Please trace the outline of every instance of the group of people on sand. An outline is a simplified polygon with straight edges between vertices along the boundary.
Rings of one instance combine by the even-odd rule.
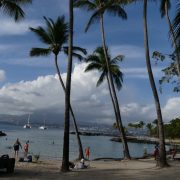
[[[154,153],[154,157],[157,162],[159,158],[159,146],[157,145],[155,145]],[[172,154],[172,159],[174,160],[176,155],[176,151],[177,153],[175,146],[174,148],[170,150],[171,156]]]
[[[84,169],[88,167],[89,165],[90,164],[86,164],[85,161],[86,160],[90,161],[89,160],[90,156],[90,147],[87,147],[85,150],[85,159],[82,158],[80,161],[81,162],[78,162],[75,164],[71,162],[69,162],[69,166],[70,168],[79,169]]]
[[[18,158],[19,149],[21,148],[22,150],[22,146],[18,138],[17,139],[14,144],[13,146],[14,148],[14,157],[16,158],[17,157]],[[23,147],[24,153],[24,157],[27,157],[29,149],[29,140],[27,141],[26,142]]]

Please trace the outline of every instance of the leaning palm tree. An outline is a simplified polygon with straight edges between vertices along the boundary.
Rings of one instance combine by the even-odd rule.
[[[22,8],[20,7],[23,5],[29,4],[32,3],[32,0],[0,0],[0,10],[4,12],[2,13],[4,13],[10,16],[11,17],[13,17],[15,21],[16,21],[20,20],[24,18],[25,14]]]
[[[66,85],[65,98],[65,119],[64,124],[65,122],[64,133],[64,138],[63,153],[63,157],[61,171],[65,172],[69,171],[69,125],[70,117],[69,112],[70,108],[70,104],[71,86],[71,77],[72,65],[73,47],[73,31],[74,19],[73,4],[73,0],[69,0],[69,31],[68,52],[68,58],[67,75]]]
[[[85,29],[86,33],[87,32],[89,28],[93,23],[97,21],[100,22],[100,26],[102,38],[102,45],[105,57],[107,69],[107,76],[109,80],[110,86],[110,88],[112,92],[112,96],[115,107],[116,114],[118,118],[118,125],[121,131],[121,138],[123,146],[124,152],[124,158],[129,159],[130,159],[130,156],[127,142],[125,134],[123,127],[119,105],[118,99],[116,93],[113,81],[113,78],[111,74],[110,67],[110,61],[108,58],[108,53],[106,47],[107,47],[105,38],[104,21],[104,15],[106,12],[111,14],[116,15],[122,18],[123,19],[127,19],[127,17],[126,13],[122,7],[118,4],[111,0],[91,0],[93,1],[87,0],[75,0],[74,5],[76,7],[82,8],[87,10],[88,11],[92,11],[93,13],[89,20]]]
[[[121,135],[121,130],[119,125],[119,121],[116,109],[115,103],[113,98],[112,91],[109,78],[108,75],[108,71],[106,63],[106,60],[104,52],[103,47],[98,47],[94,50],[93,54],[89,55],[86,59],[86,61],[88,64],[85,70],[85,72],[93,71],[95,70],[100,72],[100,77],[98,80],[96,85],[97,87],[101,85],[104,81],[105,80],[107,80],[108,87],[110,95],[114,110],[116,122],[115,124]],[[120,55],[116,56],[116,57],[111,59],[110,53],[108,52],[108,48],[107,51],[108,57],[110,64],[110,72],[113,79],[113,82],[116,86],[117,90],[120,90],[122,86],[123,79],[123,75],[119,68],[118,63],[123,60],[124,56]]]
[[[157,165],[161,167],[163,167],[167,166],[166,152],[165,147],[165,146],[164,127],[163,122],[162,116],[160,103],[158,94],[155,83],[151,66],[149,51],[148,33],[147,20],[147,6],[148,0],[144,0],[143,13],[144,31],[144,44],[145,50],[146,62],[149,78],[149,79],[151,86],[154,98],[156,109],[158,125],[159,139],[159,144],[160,148],[159,152],[160,156],[159,161]]]
[[[170,0],[161,0],[161,4],[160,9],[162,19],[165,15],[168,23],[169,29],[171,36],[170,36],[173,43],[174,49],[175,49],[176,59],[176,67],[179,78],[180,78],[180,56],[177,43],[176,40],[175,34],[173,28],[169,15],[169,9],[171,8],[171,4]]]
[[[30,56],[46,56],[52,53],[53,53],[55,57],[54,62],[55,60],[55,65],[59,80],[64,91],[65,92],[66,90],[60,71],[58,64],[58,54],[63,51],[66,55],[68,52],[68,47],[64,46],[63,45],[67,43],[68,37],[68,25],[69,24],[65,23],[65,18],[66,17],[62,16],[57,18],[56,22],[49,18],[44,17],[44,18],[46,25],[46,30],[42,27],[34,28],[30,28],[30,30],[36,34],[40,39],[43,43],[47,44],[49,46],[46,48],[32,48],[30,52]],[[74,124],[76,132],[79,148],[79,159],[84,158],[82,146],[80,138],[78,131],[78,128],[76,122],[75,116],[71,106],[70,104],[70,109]],[[86,54],[86,50],[78,47],[73,47],[73,56],[74,56],[81,60],[83,58],[80,53],[79,55],[78,52],[80,52]]]

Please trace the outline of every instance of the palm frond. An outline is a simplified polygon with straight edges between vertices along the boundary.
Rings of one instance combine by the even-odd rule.
[[[79,61],[85,60],[85,57],[83,55],[84,55],[88,54],[87,53],[86,49],[76,46],[73,46],[73,57],[77,58]],[[68,55],[68,47],[66,46],[64,46],[63,49],[64,54]],[[83,54],[82,56],[81,53]]]
[[[22,20],[20,19],[24,18],[25,13],[24,12],[19,5],[15,3],[12,1],[4,1],[2,4],[1,9],[2,7],[3,12],[14,18],[15,21]]]
[[[14,18],[15,21],[18,21],[22,19],[23,17],[24,19],[25,14],[21,7],[19,6],[23,5],[27,5],[32,3],[32,0],[5,0],[1,1],[1,7],[4,12],[5,13]]]
[[[53,34],[54,29],[53,26],[54,28],[54,23],[52,19],[48,18],[47,19],[44,15],[43,19],[44,18],[46,24],[48,37],[51,39],[51,42],[57,42],[55,41],[54,32]]]
[[[62,45],[63,44],[67,43],[68,39],[68,32],[69,28],[68,23],[65,22],[65,16],[59,16],[54,24],[53,29],[54,27],[54,31],[53,31],[55,39],[55,42]]]
[[[107,3],[107,8],[105,5],[104,9],[105,8],[107,12],[108,13],[112,15],[117,16],[123,19],[127,19],[127,15],[124,9],[119,5],[114,4],[109,6]]]
[[[32,48],[30,52],[30,55],[31,57],[36,56],[46,56],[50,54],[51,53],[51,49],[41,48]]]
[[[101,61],[97,55],[93,54],[88,56],[87,55],[86,62],[91,62],[89,63],[93,62],[91,63],[97,63],[101,64]]]
[[[37,35],[37,36],[40,40],[41,41],[45,43],[46,44],[52,44],[53,43],[51,38],[50,38],[45,30],[46,29],[43,29],[40,25],[39,27],[35,29],[35,28],[30,27],[29,29]]]
[[[96,5],[92,2],[88,0],[75,0],[74,3],[74,7],[77,8],[81,8],[88,11],[94,10],[96,7]]]
[[[111,71],[111,73],[114,81],[117,89],[120,90],[122,86],[123,78],[123,73],[118,69],[120,68],[113,68],[115,69],[111,68],[112,73]]]
[[[99,70],[97,71],[101,70],[101,65],[100,65],[96,63],[92,63],[88,64],[85,70],[85,72],[91,71],[94,70]]]
[[[97,12],[96,10],[90,18],[86,26],[85,31],[86,32],[87,32],[92,24],[99,21],[100,17],[100,13],[98,9]]]
[[[117,56],[112,59],[111,60],[111,64],[115,64],[119,62],[122,62],[124,60],[125,56],[123,55],[119,55]]]
[[[107,73],[106,75],[106,71],[103,71],[101,75],[100,76],[100,77],[97,82],[96,86],[99,87],[103,82],[106,77]]]

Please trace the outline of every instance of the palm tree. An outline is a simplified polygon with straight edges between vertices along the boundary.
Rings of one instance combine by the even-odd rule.
[[[103,47],[98,47],[94,50],[93,54],[90,55],[86,58],[86,62],[89,63],[86,68],[85,71],[86,72],[93,71],[91,70],[96,70],[100,72],[101,73],[96,85],[97,87],[101,85],[106,78],[107,81],[110,95],[114,110],[116,121],[115,125],[120,132],[121,135],[121,130],[119,126],[119,122],[118,117],[113,98],[112,91],[110,87],[110,82],[108,76],[108,71],[106,63],[106,60],[104,52]],[[108,52],[108,48],[107,50],[108,54],[108,58],[110,61],[110,71],[113,79],[113,83],[115,83],[117,89],[120,90],[122,86],[123,78],[123,74],[120,70],[118,64],[118,62],[123,60],[124,57],[121,55],[116,56],[116,57],[111,59],[110,53]]]
[[[161,0],[161,4],[160,9],[162,19],[165,15],[168,23],[168,24],[171,36],[171,37],[175,51],[176,57],[176,67],[179,78],[180,78],[180,56],[177,44],[175,35],[171,21],[169,15],[169,10],[171,7],[171,5],[170,0]]]
[[[147,123],[146,126],[146,127],[149,131],[149,134],[151,137],[153,126],[151,123]]]
[[[147,6],[148,0],[144,0],[143,12],[144,30],[144,43],[146,59],[146,62],[148,73],[151,86],[154,98],[156,109],[158,123],[159,141],[160,150],[159,151],[160,157],[159,162],[157,165],[161,167],[163,167],[167,166],[166,153],[165,146],[164,129],[162,117],[161,108],[159,98],[156,87],[152,71],[150,59],[149,50],[148,34],[147,19]]]
[[[11,17],[13,17],[15,21],[16,21],[20,20],[24,18],[25,14],[21,7],[21,5],[31,4],[32,2],[32,0],[0,0],[0,10],[4,12],[2,13],[4,13],[10,16]]]
[[[129,159],[130,159],[130,156],[126,138],[122,123],[121,116],[118,99],[116,93],[115,86],[114,88],[113,78],[111,74],[110,65],[110,60],[108,59],[108,55],[105,37],[104,22],[104,16],[105,12],[121,17],[123,19],[127,19],[127,17],[126,13],[122,7],[118,4],[111,0],[91,0],[93,1],[87,0],[76,0],[74,4],[75,7],[83,8],[87,10],[88,11],[93,11],[93,13],[89,20],[85,29],[86,32],[93,23],[97,21],[100,22],[100,26],[102,38],[102,45],[105,57],[107,69],[107,78],[109,82],[110,86],[109,88],[111,89],[113,101],[115,108],[114,112],[115,111],[118,118],[118,125],[121,131],[121,138],[123,146],[124,152],[124,158]]]
[[[68,52],[67,53],[68,49],[66,46],[62,46],[67,43],[68,37],[68,25],[69,24],[65,23],[65,19],[64,16],[62,16],[57,18],[56,22],[49,18],[49,19],[45,17],[44,18],[46,25],[46,30],[42,27],[34,28],[30,28],[30,30],[36,34],[40,39],[43,43],[47,44],[50,47],[44,48],[32,48],[30,52],[30,56],[46,56],[52,53],[54,54],[55,58],[55,65],[59,80],[64,91],[65,92],[66,90],[60,71],[58,64],[58,55],[62,50],[66,55]],[[70,104],[70,110],[73,120],[76,132],[79,148],[79,159],[84,158],[83,152],[82,145],[78,131],[78,128],[76,122],[75,116],[71,106]],[[86,54],[86,50],[78,47],[74,47],[73,50],[73,55],[81,60],[82,56],[75,51],[80,52],[81,52]]]
[[[67,75],[66,85],[65,98],[65,112],[64,129],[64,138],[63,151],[63,155],[61,171],[65,172],[69,171],[69,128],[70,116],[69,112],[70,108],[70,104],[71,86],[71,80],[72,64],[73,46],[73,29],[74,21],[73,4],[73,0],[69,0],[69,29],[68,52],[68,58]]]

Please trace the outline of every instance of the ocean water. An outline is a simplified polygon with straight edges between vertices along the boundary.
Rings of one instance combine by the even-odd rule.
[[[62,159],[63,145],[63,130],[61,129],[50,128],[47,130],[39,130],[36,126],[31,129],[23,129],[21,126],[3,125],[0,124],[0,129],[8,135],[4,137],[0,137],[0,155],[4,154],[8,154],[13,157],[14,153],[12,146],[18,137],[23,146],[28,139],[29,141],[29,152],[33,155],[39,154],[41,159],[55,159],[60,160]],[[120,143],[110,141],[111,137],[105,136],[81,136],[82,143],[84,148],[90,145],[91,151],[90,159],[105,157],[115,158],[119,158],[123,157],[122,144]],[[128,143],[131,156],[134,157],[141,157],[144,152],[144,148],[146,148],[148,153],[152,153],[155,145],[147,144]],[[70,135],[70,160],[75,160],[78,156],[78,152],[76,136],[74,135]],[[20,156],[23,156],[23,150],[20,149]]]

